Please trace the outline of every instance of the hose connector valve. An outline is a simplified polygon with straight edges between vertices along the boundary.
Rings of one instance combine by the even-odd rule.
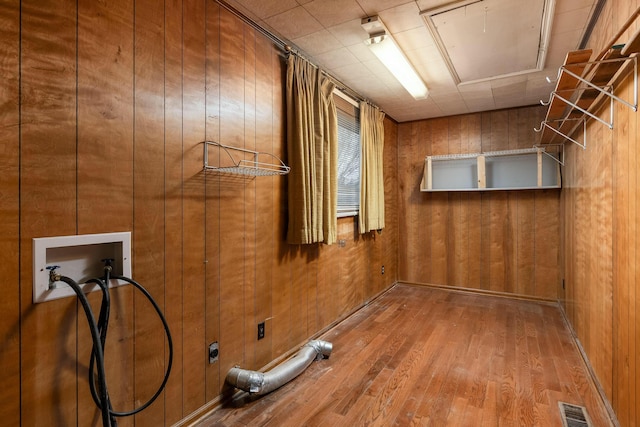
[[[61,275],[55,271],[61,266],[57,265],[53,265],[51,266],[47,266],[46,269],[49,270],[49,289],[55,289],[56,287],[56,282],[60,281]]]
[[[112,265],[115,260],[112,258],[106,258],[101,260],[104,264],[104,270],[112,273],[113,267]]]

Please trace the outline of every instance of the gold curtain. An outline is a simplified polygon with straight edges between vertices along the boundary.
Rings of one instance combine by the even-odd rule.
[[[335,85],[317,68],[304,59],[292,54],[288,59],[286,86],[287,131],[288,162],[291,168],[288,178],[288,220],[287,241],[292,244],[306,244],[319,242],[334,243],[337,237],[337,220],[336,216],[337,202],[337,116],[332,94]]]
[[[359,224],[359,230],[361,234],[374,230],[383,230],[385,222],[384,195],[383,159],[384,137],[384,120],[385,114],[377,108],[365,102],[360,102],[361,143],[361,178]]]

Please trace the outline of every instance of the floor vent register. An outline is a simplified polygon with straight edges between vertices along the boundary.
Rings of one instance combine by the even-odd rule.
[[[562,402],[558,402],[561,414],[562,421],[563,423],[563,427],[592,427],[592,424],[585,407],[574,405]]]

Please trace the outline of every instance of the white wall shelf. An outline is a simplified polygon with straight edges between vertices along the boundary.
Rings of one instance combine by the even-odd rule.
[[[423,177],[419,190],[425,192],[452,191],[528,190],[533,189],[548,189],[561,187],[560,166],[555,156],[546,152],[540,148],[511,150],[481,153],[435,156],[426,156]]]

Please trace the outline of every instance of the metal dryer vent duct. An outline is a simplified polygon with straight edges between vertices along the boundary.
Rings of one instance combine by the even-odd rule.
[[[328,358],[332,350],[332,344],[326,341],[318,340],[313,340],[303,346],[299,352],[293,357],[269,371],[264,373],[256,371],[242,369],[238,367],[231,368],[226,377],[226,382],[235,387],[253,394],[261,395],[266,394],[280,387],[293,379],[299,375],[316,359]]]

